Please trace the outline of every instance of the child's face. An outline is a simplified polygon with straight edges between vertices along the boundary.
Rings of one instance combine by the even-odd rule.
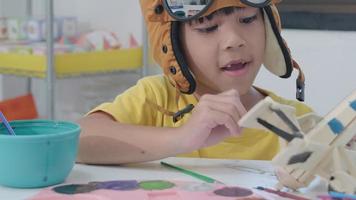
[[[197,88],[196,92],[201,95],[205,93],[218,93],[233,88],[238,90],[241,95],[246,94],[251,87],[263,61],[265,46],[265,31],[263,19],[261,11],[256,8],[249,7],[245,8],[234,9],[233,12],[218,12],[209,20],[205,18],[201,23],[197,20],[190,23],[184,23],[182,26],[182,43],[188,64],[195,77],[197,84]]]

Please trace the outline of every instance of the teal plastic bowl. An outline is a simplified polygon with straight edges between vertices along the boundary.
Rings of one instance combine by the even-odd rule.
[[[66,179],[73,167],[76,159],[78,148],[78,142],[80,131],[80,125],[71,122],[44,120],[23,120],[19,121],[14,121],[10,123],[16,134],[16,136],[9,135],[3,124],[0,129],[0,184],[6,186],[20,188],[35,188],[48,186],[61,183]]]

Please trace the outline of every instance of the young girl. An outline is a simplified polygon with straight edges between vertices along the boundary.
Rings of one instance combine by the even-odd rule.
[[[82,128],[78,160],[80,162],[94,164],[119,164],[148,161],[177,155],[195,157],[239,159],[272,159],[280,148],[278,136],[265,131],[238,127],[238,120],[257,103],[267,96],[280,103],[294,106],[298,116],[312,111],[305,104],[296,101],[284,99],[267,90],[252,85],[263,63],[273,74],[287,79],[295,67],[300,72],[297,81],[297,98],[302,100],[304,92],[304,75],[296,63],[291,57],[287,47],[280,35],[280,25],[278,13],[275,6],[276,1],[264,0],[211,0],[203,1],[198,5],[191,5],[181,0],[179,4],[170,0],[140,0],[141,5],[146,22],[155,59],[163,69],[165,75],[152,76],[143,78],[134,86],[118,96],[114,101],[100,105],[79,121]]]

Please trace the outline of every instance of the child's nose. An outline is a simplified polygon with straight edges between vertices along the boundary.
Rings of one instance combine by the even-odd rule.
[[[245,46],[246,44],[246,42],[241,33],[242,32],[237,29],[239,28],[233,25],[231,25],[227,27],[224,27],[223,31],[221,31],[221,46],[222,50],[237,50]]]

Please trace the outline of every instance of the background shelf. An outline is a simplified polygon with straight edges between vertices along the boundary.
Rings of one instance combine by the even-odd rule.
[[[75,53],[68,53],[55,55],[54,65],[55,67],[55,73],[57,78],[61,78],[75,76],[90,74],[104,73],[116,71],[131,70],[139,69],[143,66],[142,55],[142,48],[131,48],[127,49],[111,50],[99,52]],[[0,73],[21,76],[41,78],[46,78],[47,60],[46,55],[25,55],[10,53],[0,54]]]

